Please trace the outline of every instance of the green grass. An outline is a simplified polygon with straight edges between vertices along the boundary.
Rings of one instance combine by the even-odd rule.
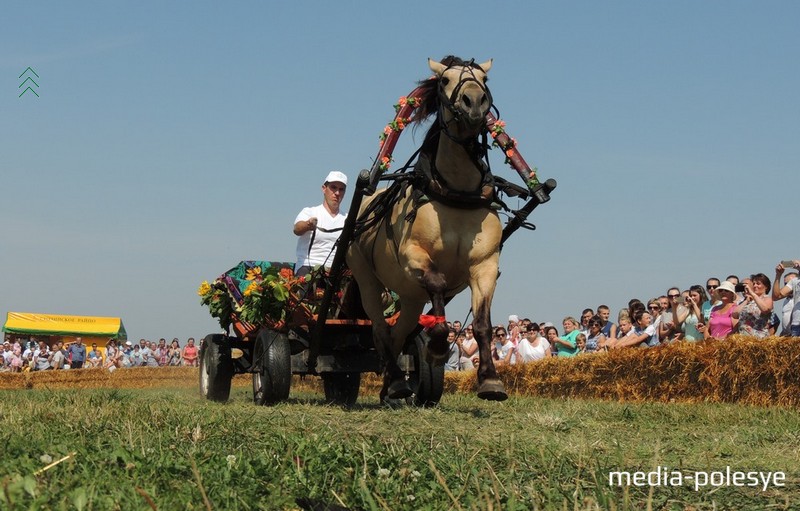
[[[321,395],[293,395],[292,401],[273,407],[255,407],[246,388],[234,388],[231,402],[224,405],[201,400],[194,389],[132,390],[0,391],[0,476],[2,487],[0,509],[160,509],[299,509],[294,500],[299,496],[360,509],[561,509],[574,510],[605,509],[799,509],[800,413],[794,410],[726,405],[634,404],[513,397],[504,403],[486,403],[472,396],[446,395],[438,409],[386,408],[372,395],[351,411],[321,404]],[[684,487],[609,487],[609,470],[649,470],[658,465],[688,473],[699,470],[785,471],[786,487],[769,489],[732,487],[693,489],[688,482]],[[67,456],[67,460],[34,475],[49,463]]]

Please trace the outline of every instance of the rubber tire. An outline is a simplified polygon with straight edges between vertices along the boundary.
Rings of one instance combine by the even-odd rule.
[[[361,373],[354,372],[348,373],[324,373],[321,375],[322,379],[326,403],[331,404],[348,407],[352,407],[356,403],[359,392],[361,377]]]
[[[255,342],[253,357],[254,370],[253,377],[253,395],[254,403],[261,405],[272,405],[288,399],[290,391],[291,379],[291,356],[289,342],[286,335],[272,330],[264,329],[259,332]]]
[[[221,334],[209,334],[204,339],[199,355],[199,386],[201,394],[207,399],[213,401],[224,402],[229,399],[234,368],[229,353],[225,354],[219,347],[226,340],[226,336]]]
[[[407,404],[420,407],[430,407],[438,405],[444,390],[444,366],[433,366],[427,362],[424,356],[426,346],[429,340],[426,333],[422,332],[415,337],[414,342],[408,349],[408,353],[414,357],[414,364],[415,372],[411,374],[409,383],[415,394],[406,399]]]

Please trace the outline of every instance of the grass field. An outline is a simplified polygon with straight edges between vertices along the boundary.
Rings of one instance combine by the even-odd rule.
[[[436,409],[389,408],[379,404],[375,396],[367,396],[351,411],[323,405],[322,396],[308,390],[293,393],[289,402],[273,407],[255,407],[248,388],[237,386],[227,405],[203,401],[194,388],[0,391],[0,476],[3,488],[0,509],[160,509],[300,509],[295,499],[307,498],[327,510],[324,504],[356,509],[610,509],[629,510],[652,509],[800,509],[800,414],[796,410],[716,404],[623,404],[610,402],[516,397],[502,403],[486,403],[470,395],[446,395]],[[743,471],[786,472],[785,486],[752,487],[708,486],[695,489],[691,480],[680,486],[609,486],[609,471],[650,471],[657,466],[688,475],[700,471]]]

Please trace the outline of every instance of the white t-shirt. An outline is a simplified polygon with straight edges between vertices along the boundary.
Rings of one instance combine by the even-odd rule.
[[[313,231],[309,231],[300,236],[297,243],[296,256],[296,270],[302,266],[317,266],[325,264],[331,266],[333,259],[332,251],[341,233],[340,230],[326,233],[317,228],[313,244],[309,253],[309,246]],[[305,208],[297,215],[294,224],[302,221],[306,221],[313,217],[317,217],[317,227],[328,230],[341,229],[344,225],[346,214],[340,213],[332,217],[323,204],[318,206]]]
[[[519,341],[517,348],[517,354],[520,362],[528,362],[541,359],[545,357],[547,352],[551,349],[548,341],[544,338],[540,336],[538,339],[538,343],[536,347],[532,346],[530,342],[526,337]]]
[[[790,285],[792,289],[792,295],[794,302],[793,308],[791,314],[791,325],[800,325],[800,278],[796,278],[791,280],[788,285]]]

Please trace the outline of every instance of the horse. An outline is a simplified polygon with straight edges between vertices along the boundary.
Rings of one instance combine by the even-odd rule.
[[[427,131],[417,162],[416,176],[427,175],[427,179],[416,179],[387,208],[385,217],[355,239],[348,248],[346,259],[360,290],[362,305],[372,323],[374,343],[385,366],[381,398],[398,399],[409,397],[412,393],[397,360],[407,340],[425,319],[430,339],[425,357],[433,364],[441,365],[447,357],[449,348],[445,311],[445,301],[470,287],[474,335],[479,344],[478,397],[490,400],[503,400],[508,397],[498,377],[491,353],[492,327],[490,310],[498,276],[502,226],[496,210],[491,207],[494,188],[487,178],[486,151],[486,115],[492,105],[492,97],[486,83],[492,60],[480,64],[450,56],[438,62],[427,60],[434,77],[420,82],[421,102],[412,121],[419,124],[435,114],[436,120]],[[383,294],[387,288],[399,296],[402,311],[391,328],[384,319]],[[360,209],[360,215],[385,193],[384,189],[365,200]],[[423,309],[430,301],[433,314],[422,316]]]

